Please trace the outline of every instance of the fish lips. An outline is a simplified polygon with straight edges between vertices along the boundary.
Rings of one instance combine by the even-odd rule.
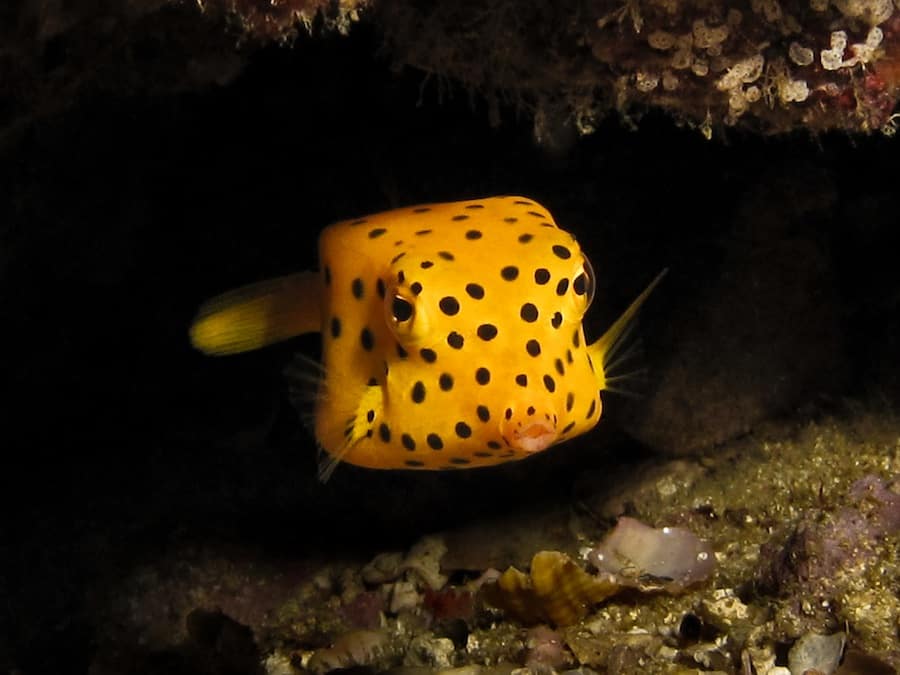
[[[557,442],[558,434],[554,415],[547,415],[536,413],[531,415],[514,415],[501,425],[501,433],[509,447],[530,454],[542,451]]]

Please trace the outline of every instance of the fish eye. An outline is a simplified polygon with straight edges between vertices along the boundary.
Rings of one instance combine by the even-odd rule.
[[[391,305],[391,313],[393,320],[397,323],[403,323],[408,321],[413,317],[414,309],[412,304],[404,298],[398,295],[393,298]]]
[[[384,318],[388,326],[398,341],[407,348],[414,346],[428,330],[428,313],[422,303],[417,301],[417,292],[413,289],[398,285],[393,288],[386,289],[383,305]],[[412,286],[416,286],[415,282]]]
[[[595,278],[593,270],[588,259],[584,257],[581,270],[574,278],[572,284],[572,288],[576,295],[583,299],[582,301],[585,308],[589,306],[593,299],[595,291]]]

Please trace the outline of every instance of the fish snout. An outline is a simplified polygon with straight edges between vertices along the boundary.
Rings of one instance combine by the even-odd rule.
[[[558,438],[557,425],[557,416],[551,411],[536,410],[533,406],[518,410],[509,408],[501,426],[501,433],[509,447],[529,454],[541,451],[554,444]]]

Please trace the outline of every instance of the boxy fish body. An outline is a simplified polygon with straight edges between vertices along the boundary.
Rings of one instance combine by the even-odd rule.
[[[493,198],[409,207],[330,225],[319,239],[320,274],[302,273],[245,287],[206,302],[192,328],[193,345],[208,354],[225,354],[253,349],[303,332],[322,331],[323,365],[315,407],[315,436],[327,456],[321,473],[325,479],[340,461],[373,468],[437,469],[485,466],[523,458],[592,429],[602,413],[599,392],[607,387],[604,364],[626,325],[657,282],[649,286],[600,340],[588,346],[581,323],[594,295],[593,271],[573,236],[558,227],[544,206],[522,196]]]

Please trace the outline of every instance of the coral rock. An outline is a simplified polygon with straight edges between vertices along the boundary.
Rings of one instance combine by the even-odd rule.
[[[586,572],[565,554],[555,551],[539,551],[532,559],[530,576],[511,566],[495,583],[484,587],[485,598],[491,604],[503,610],[516,619],[524,623],[550,622],[559,626],[571,625],[584,617],[592,606],[617,593],[621,586],[611,580],[596,577]]]

